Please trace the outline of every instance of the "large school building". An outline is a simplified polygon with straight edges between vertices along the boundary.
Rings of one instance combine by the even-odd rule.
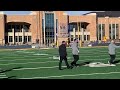
[[[7,15],[3,13],[0,13],[0,45],[4,45],[7,44],[12,45],[16,45],[29,44],[38,43],[41,45],[49,46],[54,43],[60,45],[62,40],[69,41],[67,40],[73,41],[74,38],[79,38],[79,40],[84,41],[94,41],[98,40],[102,41],[105,37],[107,40],[114,39],[120,39],[120,12],[118,11],[110,11],[96,12],[92,12],[77,16],[75,15],[73,16],[69,15],[63,11],[33,11],[28,15]]]

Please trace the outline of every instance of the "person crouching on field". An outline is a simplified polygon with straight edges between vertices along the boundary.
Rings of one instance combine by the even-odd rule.
[[[116,46],[115,43],[115,42],[116,41],[112,40],[108,47],[109,52],[108,52],[110,56],[110,60],[107,62],[111,65],[112,63],[113,65],[116,57],[116,53],[115,50],[116,48],[120,48],[120,46]]]

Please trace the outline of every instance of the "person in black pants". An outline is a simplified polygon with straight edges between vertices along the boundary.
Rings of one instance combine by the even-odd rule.
[[[76,66],[80,65],[75,63],[79,60],[79,54],[78,43],[78,39],[74,39],[74,41],[72,45],[71,45],[73,57],[74,59],[72,63],[71,61],[71,66],[74,67],[72,66]]]
[[[117,46],[115,45],[115,41],[113,40],[111,40],[111,42],[108,47],[109,52],[108,50],[108,52],[110,56],[110,60],[107,62],[111,65],[114,64],[116,56],[116,51],[115,53],[116,49],[116,48],[120,48],[120,46]]]
[[[66,42],[64,41],[62,41],[62,43],[59,47],[59,51],[60,59],[59,66],[59,70],[63,70],[61,68],[62,61],[64,60],[67,67],[69,70],[70,67],[67,60],[67,55],[66,46]]]

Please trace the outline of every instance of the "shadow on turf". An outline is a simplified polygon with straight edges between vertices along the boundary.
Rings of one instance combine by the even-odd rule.
[[[88,62],[83,62],[79,64],[76,64],[76,68],[77,67],[80,66],[78,67],[86,65],[92,62],[93,61],[86,61]],[[61,70],[66,69],[68,68],[64,68]]]
[[[13,68],[5,70],[0,70],[0,73],[3,73],[11,71],[15,69],[19,69],[23,67],[16,67],[14,68]]]
[[[3,78],[1,79],[16,79],[16,76],[9,76],[11,77]]]
[[[116,64],[120,62],[120,60],[117,60],[112,63],[115,64]]]
[[[82,66],[90,63],[93,61],[88,61],[86,62],[85,62],[78,64],[78,66]]]

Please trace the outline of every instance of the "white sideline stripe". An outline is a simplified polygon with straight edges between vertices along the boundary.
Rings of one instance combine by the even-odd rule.
[[[5,73],[0,73],[0,75],[5,75]]]
[[[43,67],[31,68],[26,68],[16,69],[12,69],[15,70],[27,70],[36,69],[49,68],[57,68],[59,66],[55,66],[51,67]],[[65,67],[67,66],[63,66],[61,67]]]
[[[29,64],[38,63],[42,63],[55,62],[59,62],[57,61],[47,61],[45,62],[33,62],[21,63],[14,63],[4,64],[0,64],[1,65],[5,65],[18,64]]]
[[[0,79],[2,75],[3,77],[1,78],[4,78],[7,77],[5,73],[0,73]],[[1,71],[3,69],[1,68],[0,68]],[[6,77],[4,77],[4,76],[5,76]]]
[[[60,66],[53,66],[51,67],[41,67],[31,68],[27,68],[15,69],[12,70],[25,70],[38,69],[47,69],[45,68],[49,69],[52,68],[56,68]],[[65,67],[67,66],[63,66],[61,67]],[[119,62],[118,64],[120,64]]]
[[[6,77],[0,77],[0,79],[4,78],[8,78]]]
[[[4,64],[0,64],[1,65],[6,65],[19,64],[27,64],[40,63],[50,63],[55,62],[59,62],[59,60],[55,61],[51,61],[39,62],[32,62],[20,63],[12,63]],[[104,60],[104,61],[109,58],[105,58],[107,59],[91,59],[81,60],[78,61],[84,61],[97,60],[97,61],[101,60],[103,61]],[[73,60],[69,60],[67,61],[71,61]]]
[[[27,78],[17,78],[20,79],[32,79],[45,78],[50,78],[54,77],[54,78],[58,77],[62,77],[75,76],[79,76],[92,75],[98,75],[111,74],[119,74],[120,72],[110,72],[106,73],[96,73],[84,74],[78,74],[70,75],[66,75],[54,76],[41,77],[37,77]]]
[[[14,63],[4,64],[0,64],[1,65],[5,65],[18,64],[26,64],[39,63],[50,63],[55,62],[59,62],[59,60],[57,61],[52,61],[40,62],[32,62],[20,63]],[[105,61],[105,60],[110,58],[107,58],[103,59],[91,59],[79,60],[80,61],[86,61],[95,60],[99,61],[100,60]],[[73,60],[69,60],[67,61],[71,61]],[[117,59],[119,59],[118,57]]]
[[[2,76],[6,76],[5,73],[4,75],[0,75],[0,78]]]
[[[24,59],[26,58],[21,59],[11,60],[3,60],[5,58],[2,58],[2,60],[0,58],[0,61],[17,61],[19,60],[20,61],[25,60],[23,61],[27,60],[25,61],[29,60],[33,60],[34,59]],[[53,57],[43,58],[39,57],[41,58],[35,58],[34,60],[46,59],[53,59]],[[105,56],[109,56],[107,55],[94,56],[90,55],[90,56],[83,56],[86,57],[91,57],[91,56],[94,57],[98,57]],[[82,58],[84,57],[80,55],[80,58]],[[106,59],[110,59],[108,58],[103,58]],[[118,57],[118,59],[119,59],[119,58]]]

